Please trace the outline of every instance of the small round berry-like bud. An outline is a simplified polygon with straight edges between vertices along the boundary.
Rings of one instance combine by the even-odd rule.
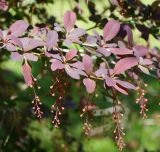
[[[37,79],[36,78],[33,79],[36,83]]]

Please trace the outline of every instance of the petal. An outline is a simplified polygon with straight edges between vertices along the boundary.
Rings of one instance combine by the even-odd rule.
[[[73,59],[77,54],[77,50],[73,48],[74,49],[72,49],[66,53],[66,59],[67,61]]]
[[[24,57],[25,56],[27,60],[36,61],[38,60],[38,57],[35,55],[31,53],[24,53]]]
[[[72,11],[67,11],[64,15],[63,22],[64,20],[64,26],[65,28],[68,32],[72,30],[71,29],[74,27],[77,17],[76,19],[76,14]]]
[[[84,69],[88,74],[92,73],[93,69],[93,65],[92,58],[88,55],[84,55],[82,60],[84,68]]]
[[[32,85],[32,77],[31,68],[29,64],[25,61],[25,62],[22,66],[23,75],[25,80],[25,82],[28,86]]]
[[[118,21],[114,20],[110,20],[105,26],[103,32],[103,39],[106,41],[108,41],[114,38],[118,33],[120,29],[120,23]]]
[[[50,50],[54,47],[57,46],[58,36],[57,32],[52,30],[50,30],[49,32],[48,30],[47,39],[47,45],[46,43],[48,50]]]
[[[65,68],[64,64],[60,61],[56,59],[52,59],[51,69],[52,71],[56,71],[58,69],[64,69]]]
[[[22,55],[17,52],[11,52],[11,59],[15,61],[23,61],[23,55]]]
[[[9,29],[9,34],[10,32],[12,36],[13,35],[17,37],[22,35],[27,29],[29,25],[28,23],[23,20],[18,20],[20,21],[17,21],[11,25]]]
[[[86,79],[83,79],[83,83],[85,86],[88,93],[90,94],[94,92],[96,87],[96,84],[94,80],[88,78],[84,78]]]
[[[118,61],[115,66],[114,69],[114,74],[120,74],[133,67],[137,65],[138,65],[138,61],[136,57],[128,57],[124,58]]]

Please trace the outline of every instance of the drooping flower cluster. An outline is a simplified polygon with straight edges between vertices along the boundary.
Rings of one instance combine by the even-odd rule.
[[[43,56],[50,61],[50,70],[54,72],[62,69],[72,79],[80,80],[85,87],[88,94],[95,93],[97,81],[102,81],[103,83],[102,87],[107,91],[116,92],[126,95],[128,95],[128,89],[136,90],[135,82],[132,84],[126,80],[132,79],[136,81],[139,74],[141,72],[148,74],[151,68],[157,70],[153,63],[150,48],[140,45],[134,44],[131,28],[127,25],[123,25],[114,19],[107,22],[103,30],[103,36],[94,30],[92,35],[88,34],[85,29],[75,26],[76,22],[76,14],[71,11],[67,11],[64,16],[64,27],[57,24],[54,25],[54,30],[50,30],[47,26],[42,28],[40,27],[35,27],[29,31],[27,30],[29,26],[28,23],[22,20],[17,21],[10,26],[8,30],[0,30],[0,40],[2,44],[2,48],[8,50],[11,54],[11,60],[22,61],[22,68],[24,79],[27,85],[32,87],[36,84],[35,79],[32,74],[32,70],[30,61],[38,61],[42,55]],[[52,113],[56,113],[53,122],[56,127],[60,124],[57,114],[61,113],[63,106],[58,107],[62,102],[60,94],[58,101],[52,106]],[[34,102],[35,113],[40,119],[42,114],[39,108],[39,97],[36,96]],[[121,38],[118,34],[122,29],[126,32],[127,40]],[[115,110],[114,113],[115,121],[119,121],[118,116]],[[75,45],[79,45],[82,49],[80,52]],[[120,148],[122,150],[124,143],[119,143]],[[58,83],[60,89],[62,89],[61,84]],[[122,137],[118,137],[118,143]],[[115,100],[115,93],[113,96],[113,100]],[[154,57],[154,62],[158,62],[157,61]],[[64,91],[63,89],[58,91]]]

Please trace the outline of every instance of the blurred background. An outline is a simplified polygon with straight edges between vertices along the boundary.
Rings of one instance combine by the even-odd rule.
[[[51,123],[53,116],[50,112],[50,107],[55,101],[55,99],[49,95],[49,87],[52,83],[51,79],[52,75],[44,66],[43,61],[40,60],[32,65],[33,75],[37,77],[39,86],[43,87],[36,92],[40,97],[43,104],[42,109],[44,112],[44,117],[39,121],[34,115],[32,108],[33,93],[31,89],[24,84],[21,68],[22,63],[20,62],[11,61],[9,54],[6,50],[0,48],[0,152],[118,152],[113,132],[115,126],[112,120],[112,114],[106,111],[112,107],[112,102],[109,98],[105,96],[105,92],[103,88],[98,88],[95,95],[92,99],[92,103],[97,105],[101,109],[102,113],[91,118],[92,132],[87,138],[84,134],[83,129],[84,118],[80,118],[80,110],[81,104],[87,100],[87,95],[83,86],[78,82],[66,77],[66,80],[69,84],[66,96],[64,100],[64,104],[66,109],[62,115],[61,119],[62,123],[58,129],[54,128]],[[142,4],[140,1],[128,0],[127,3],[127,7],[130,11],[128,16],[120,13],[120,10],[111,4],[109,0],[95,0],[91,1],[87,4],[85,0],[13,0],[7,0],[7,9],[1,6],[3,1],[0,1],[0,29],[6,29],[15,21],[21,19],[28,21],[31,25],[46,24],[52,28],[55,22],[59,23],[63,26],[63,15],[66,10],[73,10],[77,13],[78,19],[76,23],[77,27],[82,27],[92,33],[92,28],[96,28],[101,34],[107,19],[114,18],[119,20],[124,23],[127,23],[133,27],[133,32],[135,43],[144,44],[148,44],[152,47],[160,48],[160,43],[157,37],[160,17],[160,9],[159,7],[160,1],[150,0],[141,1],[143,3],[143,12],[139,15],[143,19],[139,19],[134,13],[136,13],[136,5]],[[160,152],[160,85],[159,80],[151,76],[146,75],[142,75],[144,82],[148,84],[146,96],[149,100],[148,107],[149,111],[147,112],[148,118],[142,119],[139,106],[135,102],[137,95],[131,91],[129,96],[118,96],[125,106],[125,114],[123,118],[123,125],[125,129],[125,137],[126,146],[123,152]],[[156,12],[156,17],[148,18],[146,14],[150,11]],[[139,25],[148,29],[148,31],[139,30],[138,25]],[[133,8],[131,11],[129,7]],[[144,36],[144,31],[146,35]]]

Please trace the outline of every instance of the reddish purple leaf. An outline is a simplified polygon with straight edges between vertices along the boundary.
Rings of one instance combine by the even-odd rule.
[[[125,90],[121,88],[116,85],[115,84],[114,88],[121,93],[125,95],[128,95],[128,92]]]
[[[148,50],[149,49],[145,47],[140,45],[137,45],[133,47],[133,51],[134,51],[136,56],[138,57],[142,57],[146,55],[147,55]]]
[[[15,61],[23,61],[23,55],[22,55],[17,52],[11,52],[11,59]]]
[[[103,32],[103,39],[106,41],[108,41],[114,38],[118,33],[120,29],[120,23],[118,21],[114,20],[110,20],[105,26]]]
[[[97,38],[93,36],[89,36],[91,35],[87,36],[87,38],[86,42],[89,44],[93,44],[97,42]]]
[[[28,86],[32,85],[32,77],[31,68],[29,64],[28,64],[26,60],[25,62],[22,66],[23,75],[25,80],[25,82]]]
[[[135,86],[128,82],[119,80],[116,80],[116,84],[117,83],[121,86],[128,89],[134,89],[135,91],[136,87]]]
[[[43,41],[36,39],[25,37],[24,38],[20,38],[20,42],[21,41],[23,46],[23,50],[26,52],[33,49],[44,45]]]
[[[85,78],[84,80],[83,78],[83,84],[85,85],[87,92],[91,94],[92,93],[95,91],[96,85],[95,81],[89,78]]]
[[[92,58],[88,55],[84,55],[82,60],[84,68],[84,70],[85,70],[87,74],[91,74],[93,70],[93,65]]]
[[[64,26],[65,28],[68,32],[72,30],[71,29],[74,27],[76,20],[76,14],[75,13],[71,11],[67,11],[64,15],[64,20],[63,18],[64,22]]]
[[[80,79],[80,74],[78,69],[72,68],[68,65],[65,65],[65,70],[68,75],[74,79]]]
[[[78,69],[83,70],[84,70],[84,67],[82,62],[78,61],[77,62],[70,64],[72,66]]]
[[[23,44],[22,46],[22,43],[19,38],[16,37],[12,35],[11,35],[6,38],[12,39],[10,40],[14,42],[11,42],[15,45],[16,45],[22,48]]]
[[[74,28],[76,29],[72,30],[68,37],[77,38],[82,36],[87,33],[86,32],[84,29],[80,28]]]
[[[133,54],[133,51],[127,48],[106,48],[114,54],[118,55],[122,55]]]
[[[138,65],[138,59],[135,57],[128,57],[124,58],[118,61],[115,66],[114,69],[114,74],[117,75],[115,74],[120,74],[133,67],[137,65]]]
[[[17,21],[11,25],[8,32],[10,32],[8,33],[17,37],[22,35],[27,29],[29,25],[28,24],[28,23],[23,20],[18,20],[20,21]]]
[[[54,71],[56,71],[58,69],[64,69],[65,68],[64,64],[60,61],[56,59],[52,59],[51,62],[52,62],[51,66],[51,70]]]
[[[101,47],[97,49],[98,52],[102,54],[106,57],[110,56],[111,52],[109,51],[110,50],[102,47]]]
[[[144,59],[140,57],[139,59],[139,63],[142,65],[150,65],[154,63],[149,59]]]
[[[131,28],[127,25],[125,25],[124,28],[126,30],[128,38],[128,42],[129,46],[133,46],[133,36]]]
[[[114,87],[116,84],[115,80],[106,75],[105,77],[105,81],[106,85],[110,87]]]
[[[10,43],[6,43],[6,49],[9,51],[16,51],[17,49],[17,48],[14,44]]]
[[[50,30],[49,32],[48,30],[47,39],[47,45],[46,43],[48,50],[50,50],[54,47],[57,46],[58,36],[57,32],[52,30]]]
[[[73,59],[77,54],[77,50],[73,48],[74,49],[72,49],[66,53],[66,59],[67,61]]]
[[[38,60],[38,57],[35,55],[31,53],[24,53],[24,55],[27,60],[36,61]]]

